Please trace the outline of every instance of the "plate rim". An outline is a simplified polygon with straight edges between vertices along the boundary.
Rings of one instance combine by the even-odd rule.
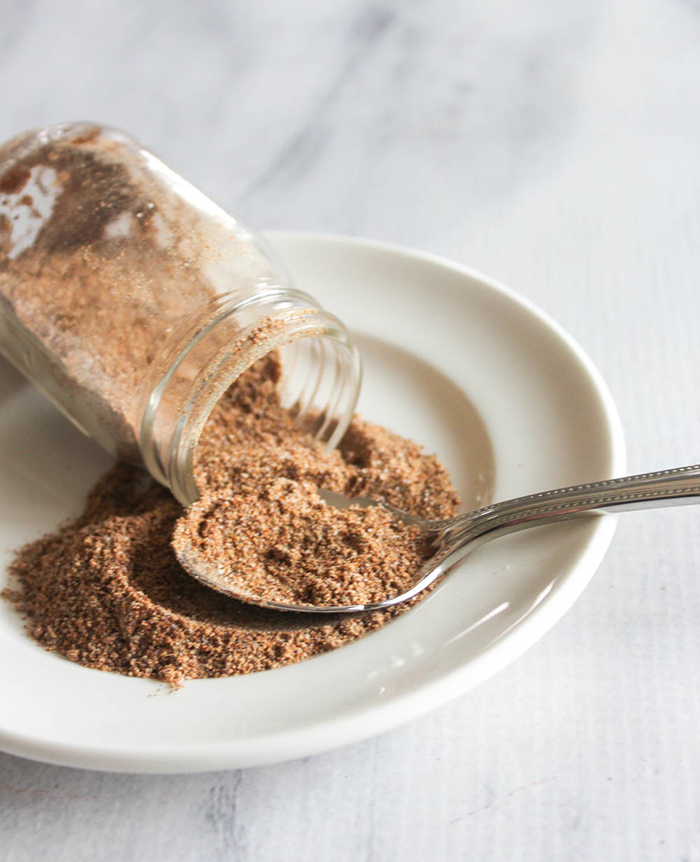
[[[413,721],[463,695],[515,661],[551,629],[575,602],[593,577],[610,544],[617,525],[616,515],[584,522],[589,535],[558,589],[491,647],[465,664],[446,670],[436,678],[388,700],[329,719],[250,739],[168,745],[164,746],[74,745],[0,728],[0,750],[42,762],[87,769],[127,773],[180,774],[267,765],[314,755],[350,745]],[[618,411],[604,378],[583,348],[558,322],[527,298],[482,272],[437,254],[386,241],[334,233],[288,230],[263,231],[277,254],[279,243],[336,244],[380,251],[410,259],[426,261],[466,276],[507,297],[548,327],[574,357],[588,377],[601,408],[601,416],[607,432],[611,476],[624,474],[626,461],[624,436]]]

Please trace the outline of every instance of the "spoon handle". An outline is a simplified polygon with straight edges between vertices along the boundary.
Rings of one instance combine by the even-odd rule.
[[[578,485],[525,496],[488,506],[452,521],[442,534],[442,546],[449,545],[452,549],[472,541],[478,537],[493,538],[493,533],[503,534],[532,527],[595,514],[604,514],[674,505],[686,505],[700,502],[700,465],[689,466]]]

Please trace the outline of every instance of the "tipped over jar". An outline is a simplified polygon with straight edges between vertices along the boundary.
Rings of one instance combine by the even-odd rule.
[[[65,124],[23,133],[0,147],[0,352],[37,384],[80,429],[120,458],[142,464],[186,506],[199,496],[193,473],[194,451],[203,426],[218,400],[242,371],[271,350],[280,349],[283,373],[279,386],[284,405],[325,444],[335,446],[352,417],[360,385],[359,357],[343,324],[310,296],[295,288],[261,237],[212,202],[124,132],[91,124]]]

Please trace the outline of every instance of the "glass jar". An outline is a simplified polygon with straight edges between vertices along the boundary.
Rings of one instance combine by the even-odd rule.
[[[186,506],[199,496],[193,473],[193,456],[202,427],[220,397],[242,371],[271,350],[280,349],[283,371],[280,390],[283,403],[329,448],[335,445],[345,431],[355,407],[361,376],[358,354],[343,324],[310,296],[295,289],[263,238],[228,214],[124,132],[91,124],[64,124],[24,133],[0,147],[0,351],[35,382],[80,429],[119,457],[142,464]]]

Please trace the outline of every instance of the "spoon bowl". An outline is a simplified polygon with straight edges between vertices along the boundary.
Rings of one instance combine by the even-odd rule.
[[[278,602],[245,591],[245,584],[237,581],[234,589],[225,571],[198,556],[190,546],[177,548],[178,560],[187,572],[209,587],[238,599],[267,609],[306,614],[332,614],[341,615],[383,610],[412,599],[424,591],[469,552],[488,541],[507,534],[538,526],[584,517],[607,515],[627,511],[700,502],[700,464],[551,490],[493,504],[454,518],[439,520],[425,520],[383,502],[363,497],[350,498],[338,493],[324,490],[320,492],[325,503],[341,509],[351,506],[371,507],[380,506],[403,523],[421,530],[429,550],[427,561],[416,572],[414,583],[403,592],[372,603],[322,606]]]

